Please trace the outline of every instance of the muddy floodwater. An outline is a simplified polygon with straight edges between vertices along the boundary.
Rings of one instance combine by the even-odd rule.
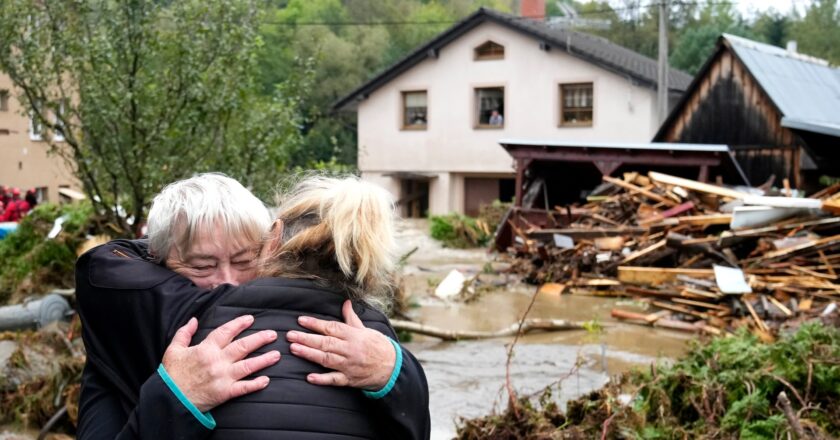
[[[516,346],[511,366],[511,383],[520,395],[537,392],[546,386],[565,378],[555,390],[555,395],[561,403],[603,386],[610,376],[637,367],[643,367],[659,359],[671,359],[685,352],[690,337],[680,333],[620,323],[609,318],[610,309],[618,305],[633,307],[625,300],[573,294],[561,295],[539,294],[528,316],[532,318],[543,318],[598,322],[604,327],[601,332],[575,331],[530,334],[522,337]],[[494,331],[518,322],[530,303],[535,287],[492,274],[491,266],[500,267],[486,251],[445,249],[427,236],[427,222],[411,220],[399,224],[400,243],[405,252],[416,248],[404,270],[404,290],[413,298],[409,316],[420,323],[451,330],[471,330]],[[457,417],[470,418],[487,414],[495,408],[503,408],[506,400],[505,381],[507,346],[513,338],[472,341],[442,342],[434,338],[417,336],[407,346],[423,364],[429,382],[432,425],[432,439],[450,439],[454,436]],[[489,272],[479,277],[499,285],[481,294],[476,300],[468,303],[440,300],[432,295],[436,285],[454,268],[469,276]]]

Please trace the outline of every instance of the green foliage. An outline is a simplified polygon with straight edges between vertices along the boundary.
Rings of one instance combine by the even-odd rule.
[[[201,171],[222,171],[244,180],[258,191],[287,167],[288,154],[299,142],[298,94],[307,84],[291,74],[264,96],[258,93],[257,57],[263,41],[259,37],[257,0],[188,0],[173,2],[142,0],[127,2],[92,0],[45,2],[38,0],[6,0],[0,10],[0,70],[9,75],[18,90],[24,113],[34,113],[47,129],[46,136],[53,152],[70,162],[95,208],[126,233],[139,231],[152,196],[168,183]],[[135,220],[132,225],[120,212],[124,209]],[[65,142],[55,143],[55,133],[61,133]]]
[[[694,342],[688,353],[678,361],[627,374],[602,389],[569,403],[565,416],[549,411],[530,412],[528,417],[542,422],[522,426],[508,438],[590,438],[600,436],[608,418],[612,434],[623,433],[616,438],[670,439],[691,438],[727,438],[760,439],[785,438],[791,429],[777,401],[779,393],[786,392],[804,427],[816,438],[832,438],[840,434],[840,330],[817,322],[804,324],[794,332],[784,335],[775,343],[765,344],[744,330],[731,337],[716,338],[706,342]],[[465,422],[459,429],[459,439],[475,438],[474,433],[508,431],[516,415],[509,411]],[[617,396],[630,390],[636,395],[630,406],[616,405]]]
[[[430,217],[430,230],[432,238],[440,241],[447,247],[459,248],[482,247],[487,245],[492,237],[487,231],[486,225],[483,227],[481,222],[474,218],[458,214],[450,214],[443,216],[434,216]]]
[[[86,238],[87,232],[90,227],[93,210],[89,203],[68,205],[39,204],[19,224],[18,229],[0,241],[0,260],[3,264],[0,268],[0,303],[6,302],[15,294],[44,292],[53,287],[69,288],[73,286],[73,274],[76,257],[76,250]],[[53,240],[46,238],[56,218],[65,216],[61,234]]]

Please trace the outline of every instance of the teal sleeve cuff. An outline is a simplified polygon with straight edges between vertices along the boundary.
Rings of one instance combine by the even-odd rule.
[[[216,427],[216,422],[209,412],[203,413],[183,394],[169,375],[162,364],[160,364],[157,371],[163,381],[187,410],[207,429],[212,430]]]
[[[387,395],[394,387],[400,373],[403,361],[403,355],[401,347],[397,342],[390,338],[388,338],[395,350],[396,354],[396,358],[394,368],[388,381],[382,389],[374,392],[363,390],[363,394],[367,397],[373,399],[379,399]]]

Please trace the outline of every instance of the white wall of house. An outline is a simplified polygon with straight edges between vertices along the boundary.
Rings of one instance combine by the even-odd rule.
[[[386,174],[399,171],[429,173],[437,176],[430,183],[430,214],[463,212],[464,176],[513,176],[513,160],[497,142],[501,138],[515,138],[594,141],[649,141],[657,127],[655,90],[635,84],[633,80],[611,72],[556,48],[549,51],[540,50],[537,39],[487,21],[441,49],[438,58],[429,58],[378,89],[358,105],[358,165],[364,178],[381,183],[399,196],[399,184]],[[591,127],[560,127],[560,84],[593,82],[593,123]],[[475,88],[503,86],[505,91],[504,128],[476,128]],[[402,130],[402,91],[426,90],[427,94],[427,128],[423,130]],[[504,60],[474,61],[474,48],[489,40],[505,46]]]
[[[18,92],[13,87],[12,80],[6,75],[0,72],[0,92],[8,92],[9,96],[5,110],[0,109],[0,130],[5,130],[9,133],[0,132],[0,184],[12,187],[17,187],[24,191],[31,188],[40,188],[44,190],[47,201],[56,202],[60,200],[58,192],[60,187],[67,187],[75,190],[79,189],[78,181],[62,158],[50,153],[48,143],[30,134],[30,119],[21,113],[21,106],[16,97]]]

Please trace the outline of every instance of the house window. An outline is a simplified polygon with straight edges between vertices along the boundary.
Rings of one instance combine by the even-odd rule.
[[[479,88],[475,89],[475,100],[477,120],[475,125],[479,128],[503,128],[505,111],[504,104],[504,87],[492,87],[490,88]]]
[[[0,111],[1,111],[5,112],[9,110],[9,100],[10,94],[8,90],[4,90],[0,89]]]
[[[593,116],[593,83],[579,83],[577,84],[560,84],[560,98],[561,108],[560,125],[565,126],[592,126]]]
[[[60,142],[64,141],[64,130],[66,130],[66,126],[64,124],[64,119],[66,116],[66,112],[68,101],[65,99],[60,101],[56,111],[55,120],[55,129],[53,132],[53,140]]]
[[[425,129],[427,126],[427,91],[402,92],[403,110],[403,128],[408,129]]]
[[[492,41],[488,41],[475,48],[474,53],[474,60],[495,60],[504,58],[504,46],[501,45]]]
[[[38,140],[38,141],[43,139],[43,132],[44,128],[42,123],[34,111],[30,113],[29,129],[30,139],[33,140]],[[36,107],[40,107],[40,104],[36,104]]]

